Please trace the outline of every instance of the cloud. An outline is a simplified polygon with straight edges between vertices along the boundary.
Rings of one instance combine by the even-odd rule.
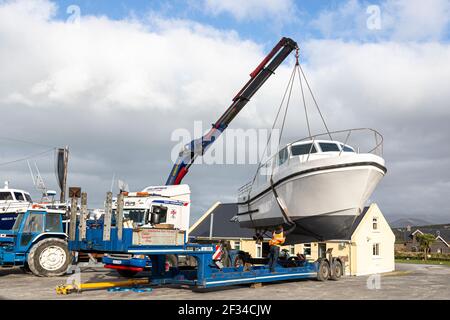
[[[248,0],[244,1],[234,0],[204,0],[204,5],[205,11],[214,15],[219,15],[225,13],[229,14],[239,21],[251,21],[268,19],[268,18],[276,20],[284,19],[285,21],[292,20],[293,16],[296,11],[296,6],[293,0]]]
[[[336,38],[366,40],[424,41],[437,40],[444,39],[448,34],[450,18],[450,0],[433,0],[424,2],[419,0],[385,0],[376,5],[367,2],[355,0],[347,0],[336,7],[332,9],[325,9],[320,12],[317,18],[313,19],[310,24],[314,28],[318,30],[325,38]],[[376,28],[372,25],[375,20],[377,20]]]
[[[3,134],[52,146],[70,145],[69,184],[81,186],[88,192],[91,207],[102,206],[105,193],[110,188],[112,175],[127,181],[132,189],[139,190],[149,185],[163,184],[172,166],[170,155],[175,142],[170,140],[172,131],[179,128],[193,129],[194,120],[203,120],[205,129],[226,109],[235,94],[248,79],[248,75],[266,54],[267,48],[251,40],[243,40],[237,31],[221,30],[189,20],[163,18],[152,12],[146,20],[129,19],[111,20],[106,17],[82,16],[79,26],[55,19],[56,5],[42,0],[35,9],[32,1],[0,2],[0,122]],[[381,39],[374,43],[316,39],[301,44],[304,68],[330,128],[336,130],[351,127],[374,127],[384,135],[388,174],[372,197],[388,213],[404,213],[412,216],[448,210],[450,151],[448,145],[450,114],[448,107],[450,74],[450,49],[448,44],[436,41],[406,42]],[[253,177],[255,166],[233,165],[199,165],[193,167],[184,181],[191,185],[193,206],[192,220],[198,218],[207,207],[216,201],[234,201],[238,188]],[[293,64],[291,57],[282,65],[233,122],[230,128],[270,128]],[[302,137],[306,134],[302,105],[297,87],[287,120],[284,142]],[[12,186],[32,189],[26,162],[11,166],[0,166],[0,180],[9,179]],[[0,163],[36,152],[41,148],[0,141]],[[48,186],[56,189],[52,154],[37,160]],[[313,128],[315,132],[324,131],[315,120]]]

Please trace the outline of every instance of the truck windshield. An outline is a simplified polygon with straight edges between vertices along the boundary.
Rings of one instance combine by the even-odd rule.
[[[145,209],[124,209],[123,211],[124,215],[124,219],[127,220],[127,219],[131,220],[136,223],[144,223],[145,217]]]
[[[17,232],[20,226],[23,219],[24,215],[23,213],[19,214],[17,216],[14,224],[12,230]]]

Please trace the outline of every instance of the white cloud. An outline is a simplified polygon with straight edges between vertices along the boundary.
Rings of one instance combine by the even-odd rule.
[[[42,0],[37,11],[31,1],[0,3],[0,103],[2,132],[11,132],[21,138],[44,142],[49,145],[71,145],[70,184],[83,186],[90,194],[90,203],[101,205],[113,173],[125,180],[134,188],[163,183],[170,169],[171,131],[181,127],[191,129],[194,119],[212,123],[225,109],[238,89],[247,81],[248,75],[264,56],[266,50],[259,44],[241,39],[236,32],[218,30],[192,21],[164,19],[154,15],[146,22],[128,19],[114,21],[105,17],[83,16],[79,27],[52,19],[56,8],[50,3]],[[360,126],[374,127],[384,134],[389,173],[375,197],[383,208],[414,214],[430,206],[439,211],[449,206],[445,202],[449,177],[448,166],[450,157],[448,145],[450,114],[448,107],[450,75],[450,49],[448,44],[433,42],[409,43],[392,41],[372,43],[314,40],[301,44],[301,54],[307,58],[305,68],[316,96],[332,129]],[[201,203],[195,210],[196,215],[215,200],[230,201],[238,187],[252,176],[253,171],[231,166],[204,166],[193,168],[185,181],[192,184],[194,203]],[[232,124],[232,128],[270,127],[287,81],[292,64],[292,59],[279,68]],[[286,126],[286,135],[297,139],[306,132],[299,92],[295,92]],[[441,202],[413,192],[425,183],[433,187]],[[0,181],[11,176],[12,169],[0,167]],[[427,159],[428,166],[417,170],[417,159]],[[1,160],[10,153],[10,149],[2,149]],[[400,205],[396,199],[399,193],[405,198]],[[410,196],[404,191],[405,185],[412,187]],[[53,171],[48,170],[48,179],[53,179]],[[17,172],[28,170],[25,163]],[[21,149],[20,154],[29,154]]]
[[[286,21],[291,20],[296,11],[296,7],[293,0],[244,0],[246,1],[238,0],[204,0],[204,6],[206,11],[216,15],[227,13],[231,15],[240,22],[245,20],[249,21],[258,20],[269,18],[269,21],[273,19],[278,20],[283,18]]]
[[[420,41],[439,40],[444,38],[448,34],[450,19],[450,0],[432,0],[428,1],[414,0],[387,0],[383,1],[378,5],[380,16],[380,29],[370,29],[367,24],[374,16],[374,12],[367,10],[371,3],[355,0],[348,0],[332,10],[326,9],[320,12],[317,18],[311,22],[311,26],[320,31],[325,37],[363,40],[372,39],[407,41]]]

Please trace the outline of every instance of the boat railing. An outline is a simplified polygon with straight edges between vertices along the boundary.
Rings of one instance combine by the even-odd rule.
[[[377,131],[373,129],[369,128],[351,128],[353,129],[340,130],[331,132],[327,132],[314,135],[306,137],[296,141],[287,144],[287,147],[297,143],[306,141],[310,140],[314,141],[319,140],[329,140],[339,142],[343,142],[345,146],[350,139],[355,133],[359,133],[365,131],[373,135],[374,140],[374,144],[369,147],[370,148],[365,148],[361,151],[360,147],[357,147],[357,153],[371,153],[379,156],[383,156],[383,136]],[[332,136],[335,136],[339,134],[346,134],[345,141],[341,141]],[[342,153],[342,149],[340,153]]]
[[[262,182],[265,183],[270,176],[276,171],[278,166],[279,166],[277,157],[280,151],[285,148],[289,148],[294,145],[300,142],[311,141],[312,143],[308,154],[301,155],[307,157],[301,162],[309,162],[313,150],[314,142],[318,140],[324,140],[333,141],[347,145],[351,145],[354,149],[356,153],[369,153],[381,156],[383,155],[383,136],[376,130],[369,128],[353,128],[351,129],[341,130],[330,132],[321,133],[300,139],[285,145],[258,167],[256,176],[254,180],[249,182],[238,189],[238,196],[247,195],[251,190],[254,185],[258,185]],[[364,147],[348,143],[356,134],[362,133],[363,131],[373,136],[373,143],[370,143]],[[293,158],[289,153],[286,162],[287,166]],[[344,152],[345,153],[341,147],[339,154],[340,157]],[[342,137],[345,135],[345,139],[341,140],[336,136]],[[265,181],[260,181],[262,179]]]

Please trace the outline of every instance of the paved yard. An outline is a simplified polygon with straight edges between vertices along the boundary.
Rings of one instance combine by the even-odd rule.
[[[22,273],[21,269],[0,269],[0,299],[140,299],[228,299],[267,299],[267,297],[283,297],[283,299],[420,299],[450,299],[450,267],[446,266],[403,264],[396,264],[397,271],[390,274],[383,275],[379,278],[366,276],[360,277],[346,277],[337,282],[331,281],[322,282],[310,280],[264,284],[262,288],[251,288],[247,286],[236,286],[218,290],[209,290],[205,292],[194,292],[188,289],[169,287],[154,287],[152,292],[143,293],[125,292],[109,292],[105,290],[90,291],[66,296],[60,296],[55,293],[55,287],[60,284],[65,283],[68,277],[50,278],[41,278]],[[95,282],[108,280],[119,279],[114,271],[97,268],[82,270],[81,278],[83,282]],[[307,291],[309,296],[304,296]]]

